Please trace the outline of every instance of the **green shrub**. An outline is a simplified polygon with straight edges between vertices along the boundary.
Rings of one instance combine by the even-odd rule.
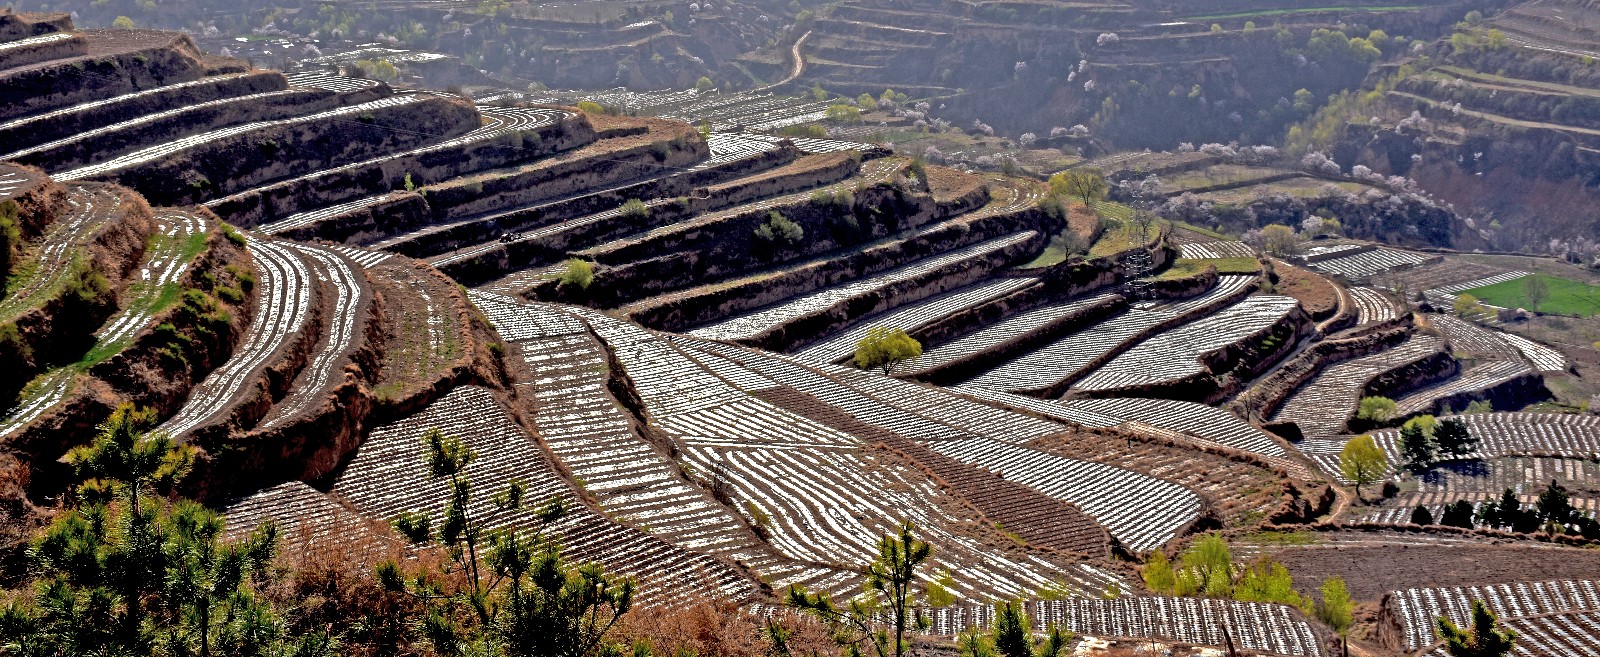
[[[108,301],[112,291],[109,280],[100,272],[94,269],[86,263],[80,262],[75,267],[69,278],[61,296],[89,304],[98,304]]]
[[[232,226],[227,224],[222,224],[222,232],[227,240],[240,247],[245,247],[247,243],[246,237]]]
[[[640,220],[647,219],[650,214],[649,208],[640,199],[629,199],[622,204],[620,213],[623,218],[633,220]]]
[[[241,304],[245,299],[244,294],[240,289],[232,287],[221,287],[216,290],[217,297],[228,303],[236,305]]]
[[[925,182],[927,179],[926,166],[925,162],[921,156],[913,157],[907,167],[907,172],[918,180]]]
[[[577,107],[579,111],[588,114],[605,114],[605,109],[600,104],[592,101],[583,101],[578,103]]]
[[[789,245],[797,243],[804,238],[804,228],[776,211],[770,211],[765,222],[757,227],[754,234],[759,240],[770,243],[779,243]]]
[[[566,262],[566,267],[560,278],[559,285],[563,287],[575,287],[585,290],[591,285],[595,277],[593,263],[577,258],[569,258]]]
[[[8,200],[0,204],[0,295],[5,295],[9,278],[15,266],[15,262],[22,242],[20,231],[20,223],[18,207],[14,201]]]
[[[1357,418],[1377,423],[1387,422],[1397,412],[1397,405],[1393,400],[1383,397],[1365,397],[1360,400]]]

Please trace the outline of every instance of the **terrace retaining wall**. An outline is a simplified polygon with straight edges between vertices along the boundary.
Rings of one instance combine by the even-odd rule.
[[[12,400],[27,382],[51,366],[76,361],[95,344],[94,332],[119,308],[118,298],[139,266],[155,228],[153,212],[139,197],[125,188],[109,188],[122,199],[113,216],[99,217],[99,225],[89,240],[81,257],[87,268],[86,276],[102,276],[109,286],[106,291],[86,297],[62,288],[53,291],[55,295],[13,317],[0,319],[15,329],[19,347],[0,354],[0,370],[8,373],[0,382],[0,399]],[[66,256],[53,262],[39,263],[43,269],[68,268],[76,266],[78,256],[69,251]]]
[[[1010,233],[1025,227],[1039,226],[1042,234],[1050,234],[1053,219],[1038,209],[1027,209],[1016,212],[985,217],[969,223],[956,223],[903,240],[887,242],[835,258],[819,261],[773,276],[709,290],[702,294],[674,298],[629,312],[629,319],[650,327],[668,331],[678,331],[780,301],[793,296],[864,276],[892,269],[922,258]]]
[[[696,186],[770,167],[793,160],[800,152],[792,149],[783,149],[730,163],[663,177],[650,176],[639,182],[588,193],[579,192],[570,198],[555,200],[469,222],[424,235],[396,246],[393,250],[418,256],[440,253],[471,244],[481,243],[501,234],[546,225],[612,209],[629,199],[660,198],[674,196],[690,196]],[[507,246],[507,252],[516,253],[515,249],[531,247],[517,243]],[[630,170],[619,170],[619,175],[632,175]],[[659,207],[651,213],[664,211]]]
[[[149,39],[150,45],[93,57],[81,57],[9,71],[0,71],[0,97],[8,100],[0,105],[0,121],[94,100],[108,98],[144,89],[199,79],[207,74],[208,66],[199,48],[186,35],[133,30],[87,31],[91,38]]]
[[[6,164],[3,168],[27,175],[30,179],[22,191],[16,192],[7,200],[17,205],[20,235],[26,240],[32,240],[42,235],[50,224],[54,223],[62,211],[67,194],[66,189],[37,168],[11,164]]]
[[[138,189],[153,202],[165,205],[193,204],[308,171],[381,156],[397,151],[423,146],[435,140],[457,136],[479,127],[479,115],[469,101],[454,97],[432,96],[412,103],[373,109],[367,113],[345,119],[275,126],[213,141],[154,161],[102,175]]]
[[[1413,331],[1408,321],[1407,324],[1352,337],[1324,340],[1307,348],[1239,396],[1229,407],[1238,415],[1260,421],[1269,418],[1288,397],[1327,367],[1340,362],[1376,353],[1405,341]]]
[[[286,78],[278,71],[253,71],[245,74],[212,78],[204,84],[180,87],[157,87],[122,101],[25,122],[20,125],[0,127],[0,152],[10,152],[72,136],[81,132],[177,107],[212,101],[217,99],[284,90],[289,86]]]
[[[401,189],[407,176],[412,176],[413,185],[425,187],[431,181],[445,180],[471,172],[517,163],[580,147],[593,142],[596,137],[592,127],[580,114],[527,131],[510,133],[431,153],[393,158],[371,166],[341,170],[313,177],[291,179],[230,197],[217,205],[217,211],[239,225],[253,226],[314,208],[329,206],[357,198]],[[397,232],[418,225],[360,224],[358,215],[330,219],[333,228],[326,233],[318,231],[317,236],[338,241],[357,233],[372,231]],[[435,205],[448,204],[450,195],[429,188],[428,220],[440,217],[444,211]]]
[[[129,347],[91,368],[68,398],[24,429],[9,445],[29,457],[37,485],[32,490],[41,495],[64,489],[70,483],[67,468],[56,459],[73,446],[89,443],[98,431],[97,427],[120,403],[130,402],[139,407],[154,409],[160,418],[168,416],[183,405],[191,388],[229,358],[255,314],[254,295],[247,295],[238,306],[219,300],[232,322],[224,327],[211,326],[209,334],[193,330],[193,319],[176,306],[151,319]],[[206,249],[192,264],[183,281],[184,287],[197,287],[207,274],[224,283],[232,279],[229,266],[252,270],[249,253],[226,238],[220,230],[212,230]],[[155,332],[154,327],[164,323],[173,324],[179,333],[189,337],[183,360],[173,359],[166,351],[171,339]]]

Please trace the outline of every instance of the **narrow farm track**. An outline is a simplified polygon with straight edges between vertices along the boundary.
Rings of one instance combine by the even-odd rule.
[[[224,412],[235,404],[243,391],[256,380],[256,376],[280,350],[286,337],[302,329],[316,295],[310,270],[292,247],[252,237],[248,245],[257,262],[256,315],[240,345],[229,359],[194,388],[186,404],[158,429],[180,439],[200,426],[223,419]]]
[[[366,306],[372,299],[364,278],[345,258],[316,247],[287,243],[287,247],[297,251],[304,262],[315,265],[311,275],[317,280],[325,282],[333,294],[322,301],[333,306],[322,339],[313,357],[293,383],[290,393],[278,402],[258,426],[268,430],[295,418],[323,399],[324,392],[332,385],[336,366],[348,360],[347,356],[360,331],[359,320],[366,315]]]

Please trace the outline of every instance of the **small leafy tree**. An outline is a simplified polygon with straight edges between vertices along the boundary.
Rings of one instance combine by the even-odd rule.
[[[1288,226],[1277,224],[1264,227],[1261,232],[1264,249],[1270,253],[1281,256],[1292,256],[1299,253],[1299,240],[1295,233],[1294,229]]]
[[[1449,418],[1440,422],[1433,432],[1433,437],[1441,453],[1445,454],[1452,458],[1463,458],[1477,448],[1477,440],[1471,433],[1467,424],[1459,418]]]
[[[1216,534],[1207,534],[1196,541],[1180,555],[1181,571],[1178,575],[1180,594],[1199,593],[1207,596],[1225,598],[1232,594],[1232,559],[1230,547],[1224,538]]]
[[[860,108],[851,105],[839,103],[828,106],[824,111],[824,119],[833,123],[858,124],[862,122],[862,113]]]
[[[1416,505],[1413,510],[1410,517],[1410,523],[1415,525],[1426,526],[1434,524],[1434,518],[1429,508],[1424,505]]]
[[[1096,168],[1077,168],[1052,175],[1048,181],[1048,195],[1053,198],[1075,197],[1086,205],[1092,205],[1094,201],[1104,198],[1108,190],[1108,185],[1103,171]]]
[[[1472,610],[1472,630],[1464,630],[1446,617],[1439,617],[1436,622],[1439,635],[1444,641],[1447,652],[1454,657],[1503,657],[1510,654],[1514,645],[1516,634],[1509,630],[1498,629],[1496,619],[1481,600],[1474,600]]]
[[[593,282],[595,277],[594,264],[578,258],[569,258],[565,263],[565,268],[559,279],[559,285],[565,287],[575,287],[585,291]]]
[[[916,572],[932,555],[931,546],[914,537],[914,525],[906,520],[897,534],[884,536],[878,543],[878,557],[865,568],[866,580],[863,593],[849,600],[845,607],[837,607],[826,593],[810,594],[800,585],[791,585],[787,591],[786,604],[829,625],[835,640],[849,657],[861,657],[868,648],[875,657],[902,657],[909,648],[908,631],[926,629],[930,620],[917,607],[918,597],[915,590]],[[887,617],[887,622],[880,622],[879,617]]]
[[[1534,274],[1523,279],[1523,295],[1533,310],[1540,311],[1543,302],[1549,298],[1549,284],[1542,275]]]
[[[1300,594],[1294,590],[1292,577],[1284,565],[1271,559],[1259,559],[1245,568],[1239,576],[1233,592],[1234,599],[1244,601],[1279,603],[1299,608],[1305,607],[1306,602]]]
[[[131,18],[124,16],[118,16],[111,22],[111,27],[115,29],[133,29],[135,25]]]
[[[715,86],[714,82],[709,77],[703,76],[698,78],[695,84],[695,87],[698,92],[704,93],[713,90]]]
[[[1343,641],[1353,623],[1353,604],[1345,582],[1341,577],[1334,576],[1324,581],[1320,588],[1320,598],[1315,607],[1315,616],[1336,632]]]
[[[1156,551],[1150,558],[1141,570],[1141,575],[1148,589],[1156,593],[1166,595],[1177,595],[1178,581],[1169,561],[1163,552]]]
[[[624,202],[620,208],[620,214],[623,218],[631,220],[640,220],[647,219],[651,212],[644,202],[638,199],[629,199]]]
[[[1489,314],[1488,308],[1473,295],[1464,293],[1457,296],[1451,307],[1457,315],[1466,319],[1479,319]]]
[[[444,548],[449,563],[437,574],[422,570],[408,578],[393,560],[378,564],[376,578],[388,592],[414,596],[429,606],[417,625],[420,633],[440,655],[491,654],[548,657],[588,657],[600,650],[610,629],[631,609],[634,587],[632,579],[611,577],[598,564],[568,565],[557,542],[545,536],[546,529],[565,515],[559,498],[536,510],[526,509],[526,487],[514,479],[492,500],[496,515],[532,519],[535,526],[490,529],[477,513],[467,469],[477,454],[459,439],[432,428],[423,434],[424,454],[432,481],[445,483],[449,494],[439,517],[411,510],[392,520],[396,529],[414,543],[432,542]],[[465,582],[452,588],[442,580],[451,575]]]
[[[1379,396],[1363,397],[1358,404],[1357,418],[1377,424],[1385,423],[1394,416],[1398,409],[1397,404],[1391,399]]]
[[[1388,468],[1387,453],[1367,434],[1348,441],[1339,454],[1341,474],[1354,483],[1357,500],[1361,500],[1361,486],[1375,484],[1381,480]]]
[[[902,329],[877,326],[869,329],[866,336],[858,342],[853,360],[856,366],[861,369],[882,369],[885,375],[891,375],[895,367],[904,362],[918,358],[922,355],[922,346],[918,341],[911,337]]]

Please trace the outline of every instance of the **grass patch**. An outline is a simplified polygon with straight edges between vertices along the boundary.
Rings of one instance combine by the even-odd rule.
[[[1064,262],[1067,258],[1066,250],[1052,245],[1045,248],[1036,258],[1029,262],[1018,266],[1018,269],[1032,269],[1048,267]]]
[[[1317,544],[1320,540],[1316,533],[1311,531],[1261,531],[1250,536],[1251,540],[1258,543],[1272,545],[1310,545]]]
[[[1251,274],[1258,273],[1260,269],[1260,263],[1254,258],[1237,257],[1233,258],[1207,259],[1191,259],[1177,258],[1168,269],[1155,278],[1158,280],[1175,279],[1193,276],[1205,271],[1209,266],[1215,266],[1219,274]]]
[[[1176,227],[1191,232],[1221,240],[1228,241],[1233,241],[1233,237],[1221,232],[1207,228],[1185,222],[1178,221],[1171,223]]]
[[[1358,6],[1338,6],[1299,8],[1267,9],[1253,11],[1237,12],[1186,17],[1182,20],[1195,21],[1200,21],[1224,19],[1291,15],[1298,14],[1353,11],[1366,12],[1383,12],[1406,11],[1418,9],[1423,5],[1367,6]]]
[[[1543,274],[1534,274],[1529,277],[1525,277],[1465,291],[1485,303],[1501,307],[1533,309],[1533,304],[1527,300],[1525,287],[1529,278],[1540,278],[1548,285],[1548,296],[1537,309],[1542,312],[1576,315],[1585,317],[1600,314],[1600,287],[1569,279]]]
[[[1117,226],[1106,229],[1101,236],[1090,249],[1089,254],[1090,259],[1109,256],[1129,250],[1143,245],[1145,241],[1138,233],[1136,228],[1129,226]]]

